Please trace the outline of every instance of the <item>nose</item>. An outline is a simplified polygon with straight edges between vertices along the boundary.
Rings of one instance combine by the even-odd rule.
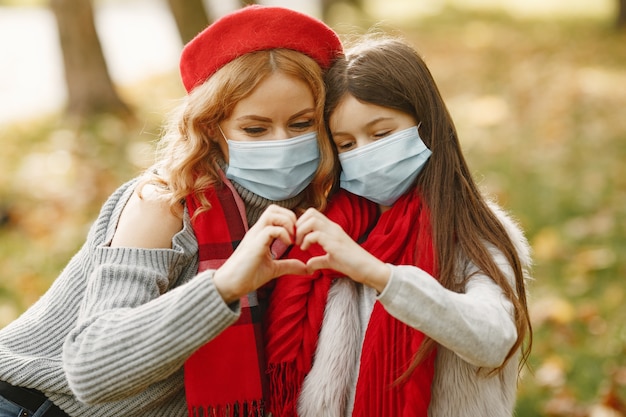
[[[274,140],[281,140],[288,139],[291,137],[290,133],[287,129],[283,127],[280,127],[275,129],[274,134]]]

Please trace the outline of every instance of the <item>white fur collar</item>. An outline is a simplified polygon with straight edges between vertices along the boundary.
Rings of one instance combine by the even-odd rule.
[[[336,280],[330,289],[322,326],[312,369],[305,379],[298,404],[298,416],[303,417],[339,417],[344,415],[349,393],[356,377],[355,373],[358,369],[358,361],[362,332],[359,320],[359,312],[357,284],[347,278]]]

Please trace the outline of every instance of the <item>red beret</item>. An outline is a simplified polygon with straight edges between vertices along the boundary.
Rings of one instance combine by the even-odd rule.
[[[184,87],[189,92],[196,86],[204,82],[220,68],[234,59],[247,53],[256,51],[279,48],[292,49],[303,53],[314,59],[323,69],[328,68],[334,59],[343,53],[342,45],[336,33],[320,20],[299,12],[285,8],[259,5],[251,5],[221,17],[201,32],[183,48],[180,63],[180,70]]]

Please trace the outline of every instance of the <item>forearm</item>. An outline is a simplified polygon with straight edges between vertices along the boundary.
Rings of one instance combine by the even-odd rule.
[[[461,294],[445,289],[431,276],[417,267],[409,266],[391,266],[392,272],[388,285],[380,295],[379,300],[390,314],[409,325],[421,331],[455,353],[470,364],[483,367],[496,367],[501,365],[516,339],[517,334],[512,315],[513,308],[511,302],[505,298],[499,287],[489,277],[477,275],[471,278],[466,293]]]
[[[65,342],[63,355],[64,367],[70,386],[79,399],[89,404],[120,399],[141,391],[150,385],[167,377],[180,369],[187,357],[200,346],[213,338],[237,319],[238,313],[225,304],[217,292],[212,281],[212,270],[199,275],[186,284],[161,295],[164,290],[162,286],[167,277],[160,275],[153,269],[136,267],[129,272],[129,266],[117,265],[101,265],[92,275],[78,325],[68,336]]]

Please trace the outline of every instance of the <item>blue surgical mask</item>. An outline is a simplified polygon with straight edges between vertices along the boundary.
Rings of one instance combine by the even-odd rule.
[[[340,186],[354,194],[361,196],[384,206],[390,206],[409,189],[429,158],[432,152],[428,149],[419,136],[418,127],[415,126],[395,133],[369,144],[338,155],[342,170],[340,178]]]
[[[239,141],[227,140],[229,155],[229,161],[226,176],[250,191],[270,200],[279,201],[288,199],[295,196],[304,190],[310,183],[318,167],[320,156],[316,131],[288,139],[264,141]]]

